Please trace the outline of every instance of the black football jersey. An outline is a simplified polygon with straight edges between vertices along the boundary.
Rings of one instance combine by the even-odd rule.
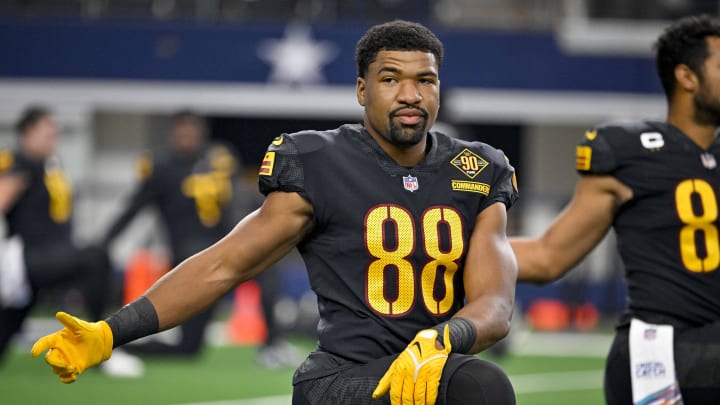
[[[168,238],[175,261],[182,260],[211,245],[227,233],[233,225],[229,207],[233,192],[233,182],[238,172],[238,162],[233,151],[223,144],[211,144],[195,155],[182,155],[169,151],[162,151],[142,156],[137,163],[137,170],[140,182],[125,210],[111,227],[107,237],[111,239],[124,229],[141,208],[150,205],[156,207],[167,229]]]
[[[618,248],[625,267],[628,287],[628,315],[646,318],[655,315],[676,320],[677,325],[703,325],[720,319],[720,240],[718,230],[718,200],[720,196],[720,144],[716,141],[708,150],[704,150],[671,124],[658,122],[643,122],[631,124],[603,126],[587,132],[583,141],[577,148],[577,169],[582,175],[610,174],[632,189],[633,197],[620,208],[615,217],[613,225],[617,235]]]
[[[263,194],[279,191],[297,192],[312,205],[314,212],[314,230],[297,246],[307,267],[312,288],[317,295],[320,317],[318,328],[320,349],[353,361],[362,362],[400,352],[419,330],[430,327],[448,319],[463,305],[465,296],[462,284],[463,266],[477,215],[492,203],[501,202],[510,207],[517,198],[513,170],[501,151],[479,142],[464,142],[435,132],[429,135],[429,146],[425,160],[413,168],[401,167],[382,150],[361,125],[345,125],[330,131],[307,131],[279,136],[271,143],[260,168],[259,185]],[[484,272],[483,267],[471,271]]]
[[[5,149],[0,152],[0,173],[21,176],[26,180],[26,187],[12,206],[5,215],[9,236],[19,235],[27,246],[40,245],[47,243],[57,243],[71,241],[71,222],[73,198],[72,189],[69,179],[61,167],[57,158],[53,157],[46,160],[36,160],[28,158],[22,153]]]

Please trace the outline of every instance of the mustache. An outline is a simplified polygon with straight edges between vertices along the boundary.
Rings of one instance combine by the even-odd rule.
[[[393,110],[389,113],[389,117],[391,118],[401,111],[406,110],[415,110],[421,113],[422,116],[426,119],[428,118],[429,114],[427,110],[419,106],[415,105],[406,105]]]

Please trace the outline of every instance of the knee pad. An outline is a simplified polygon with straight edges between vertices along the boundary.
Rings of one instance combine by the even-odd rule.
[[[490,362],[478,359],[462,364],[452,375],[448,383],[447,396],[447,404],[507,404],[511,405],[515,404],[515,396],[513,387],[506,373],[497,365]]]

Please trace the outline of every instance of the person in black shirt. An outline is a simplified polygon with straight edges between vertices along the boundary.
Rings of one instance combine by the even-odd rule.
[[[25,110],[15,126],[19,137],[19,147],[15,150],[6,149],[0,150],[0,209],[7,225],[7,234],[0,264],[0,359],[5,352],[15,333],[19,331],[41,292],[52,287],[68,287],[79,285],[83,294],[85,306],[91,319],[101,319],[104,315],[107,294],[110,290],[111,270],[105,250],[95,246],[79,247],[74,244],[72,232],[73,196],[71,184],[55,153],[59,132],[50,111],[44,107],[34,106]]]
[[[716,136],[720,120],[720,22],[705,16],[681,19],[666,29],[657,42],[657,69],[669,103],[666,121],[641,121],[601,125],[587,132],[577,148],[576,165],[580,176],[572,200],[543,235],[537,238],[510,238],[518,261],[520,282],[544,283],[560,278],[596,246],[612,226],[615,230],[618,248],[624,264],[628,291],[628,305],[618,324],[615,338],[607,358],[605,377],[605,397],[608,404],[630,404],[660,396],[678,402],[680,393],[685,404],[717,404],[720,398],[720,247],[718,205],[720,198],[720,144]],[[631,353],[649,347],[661,330],[671,330],[671,338],[665,362],[632,360]],[[673,361],[678,384],[674,382],[643,393],[646,383],[659,375],[670,375]],[[639,330],[638,344],[629,337]]]
[[[297,247],[305,262],[313,291],[318,295],[319,317],[317,347],[295,372],[292,404],[435,404],[515,404],[515,396],[508,377],[499,366],[473,356],[508,334],[515,289],[516,263],[506,235],[507,209],[517,200],[514,171],[502,152],[482,142],[465,142],[430,130],[437,116],[443,45],[431,31],[418,23],[395,21],[371,27],[356,45],[356,95],[365,112],[363,122],[325,131],[306,131],[278,136],[268,148],[260,168],[260,190],[267,195],[262,206],[239,222],[233,230],[213,246],[183,262],[140,297],[105,320],[89,324],[61,311],[57,316],[66,328],[38,340],[31,351],[36,356],[52,348],[44,358],[63,382],[73,382],[82,371],[111,357],[113,347],[173,326],[198,313],[241,282],[250,279]]]
[[[179,265],[182,261],[210,246],[231,230],[235,222],[235,212],[245,205],[255,205],[255,198],[238,198],[238,177],[242,168],[238,157],[229,145],[208,141],[207,124],[202,117],[191,111],[185,110],[175,113],[171,119],[168,147],[152,153],[146,153],[139,159],[136,166],[139,182],[134,192],[129,198],[124,209],[108,229],[104,244],[109,245],[117,238],[143,208],[151,206],[156,209],[169,241],[172,267]],[[279,276],[278,271],[269,271],[259,276],[257,280],[262,289],[262,311],[267,328],[267,338],[258,349],[258,361],[270,368],[292,365],[296,366],[299,362],[293,346],[283,340],[275,322],[273,307],[277,297]],[[125,346],[125,351],[136,355],[194,357],[200,353],[205,341],[205,331],[216,313],[215,304],[179,325],[180,333],[178,342],[170,343],[159,339],[135,343]],[[106,371],[112,372],[115,368],[108,367]],[[239,200],[249,200],[244,204]]]
[[[226,145],[207,141],[207,129],[204,119],[191,111],[178,111],[171,119],[168,147],[153,153],[147,153],[140,157],[136,165],[139,183],[122,211],[109,228],[104,240],[106,245],[110,245],[144,207],[151,206],[155,208],[166,231],[173,267],[216,242],[231,229],[234,224],[232,203],[236,178],[240,168],[236,154]],[[134,354],[180,356],[195,356],[201,352],[205,338],[205,331],[214,314],[215,304],[180,325],[180,339],[177,344],[156,340],[125,346],[127,352]]]

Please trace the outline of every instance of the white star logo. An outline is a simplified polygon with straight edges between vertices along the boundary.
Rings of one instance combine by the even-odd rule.
[[[336,58],[338,51],[337,46],[329,41],[317,41],[313,39],[311,29],[308,25],[297,23],[292,23],[287,26],[282,40],[270,39],[262,41],[258,48],[258,56],[264,61],[271,65],[271,71],[267,81],[295,84],[307,84],[320,83],[325,81],[322,67]]]

